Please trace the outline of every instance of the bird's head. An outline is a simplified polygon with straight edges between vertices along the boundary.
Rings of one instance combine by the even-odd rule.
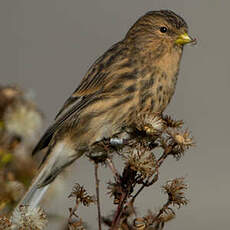
[[[168,50],[172,48],[182,49],[184,45],[195,41],[188,34],[188,28],[187,24],[184,19],[179,16],[173,12],[168,10],[161,10],[159,11],[150,11],[140,18],[137,21],[130,29],[126,35],[125,40],[129,42],[130,45],[138,49]]]

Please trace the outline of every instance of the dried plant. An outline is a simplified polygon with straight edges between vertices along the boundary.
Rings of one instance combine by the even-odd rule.
[[[13,212],[13,214],[11,217],[12,229],[23,229],[40,230],[44,229],[47,223],[47,219],[46,215],[42,209],[38,207],[39,208],[35,208],[28,206],[20,206],[16,212]]]
[[[83,204],[83,206],[87,206],[88,207],[96,202],[95,197],[89,195],[84,187],[85,186],[80,186],[79,184],[75,184],[73,190],[69,196],[69,198],[74,198],[75,200],[75,205],[73,208],[69,208],[69,213],[70,211],[68,222],[68,229],[71,230],[83,230],[86,228],[83,226],[83,222],[82,219],[78,216],[77,212],[78,210],[79,204]]]
[[[33,208],[29,206],[20,206],[13,214],[9,220],[7,217],[1,217],[0,220],[0,229],[15,230],[27,230],[25,229],[32,230],[43,230],[47,224],[47,219],[46,215],[42,209],[38,207],[39,208]]]
[[[78,184],[76,184],[73,189],[73,190],[69,196],[69,198],[74,197],[76,199],[76,203],[78,206],[80,202],[81,203],[85,206],[89,206],[91,204],[95,203],[95,197],[93,196],[88,195],[88,194],[85,188],[83,187],[85,186],[81,186]]]
[[[192,146],[194,145],[194,143],[193,139],[190,135],[190,134],[188,130],[182,131],[184,130],[173,129],[169,129],[167,130],[168,136],[168,140],[167,138],[168,144],[168,145],[173,146],[171,153],[176,159],[180,159],[180,158],[184,153],[184,152]]]
[[[182,157],[185,151],[195,144],[188,130],[183,131],[183,121],[174,121],[170,116],[161,117],[157,114],[147,114],[143,117],[143,121],[138,120],[138,125],[136,125],[134,129],[127,131],[129,137],[124,140],[116,143],[126,143],[122,146],[120,144],[116,151],[121,155],[122,155],[125,162],[125,166],[121,175],[117,171],[114,165],[111,166],[111,159],[110,162],[110,167],[114,174],[115,182],[109,182],[108,188],[110,196],[114,197],[114,204],[117,205],[117,209],[114,214],[114,215],[103,218],[104,223],[112,229],[163,229],[166,223],[175,217],[175,212],[171,206],[177,205],[179,209],[182,205],[186,205],[189,201],[184,197],[184,192],[187,188],[183,178],[177,178],[168,182],[163,186],[164,192],[168,194],[168,199],[159,211],[158,213],[149,212],[147,216],[141,217],[137,217],[132,221],[132,216],[137,214],[136,213],[134,205],[136,199],[146,187],[149,187],[155,184],[159,177],[159,171],[162,164],[169,156],[173,156],[178,160]],[[114,142],[111,147],[107,146],[105,150],[114,148]],[[161,151],[163,153],[158,157],[157,157]],[[162,127],[157,129],[156,127]]]
[[[137,176],[143,179],[145,179],[151,177],[156,171],[157,164],[156,163],[156,159],[154,155],[151,151],[146,151],[142,146],[138,146],[138,148],[133,149],[133,151],[129,154],[126,156],[124,156],[126,159],[125,163],[127,167],[130,167],[133,171],[137,172]]]
[[[180,128],[182,127],[184,123],[183,120],[177,120],[171,119],[173,118],[167,115],[165,115],[164,117],[163,115],[163,119],[165,122],[167,127],[176,128]]]
[[[89,195],[84,186],[75,185],[68,198],[74,198],[75,202],[74,206],[68,210],[70,212],[66,229],[73,230],[80,230],[87,229],[87,224],[83,222],[79,215],[79,208],[80,204],[89,208],[91,204],[96,203],[98,208],[98,230],[102,229],[102,222],[112,230],[119,229],[124,230],[145,229],[149,230],[151,229],[160,230],[164,228],[166,223],[176,216],[175,207],[180,208],[188,203],[184,193],[188,189],[182,177],[167,181],[162,187],[163,193],[167,195],[167,199],[160,209],[154,212],[150,211],[145,215],[138,215],[135,206],[135,202],[144,189],[152,188],[158,180],[160,175],[161,167],[167,158],[171,156],[179,160],[190,147],[194,145],[194,141],[188,130],[183,129],[183,120],[174,120],[170,116],[157,114],[146,114],[138,116],[134,124],[126,128],[120,133],[110,138],[94,144],[88,156],[95,166],[96,197]],[[44,229],[47,223],[46,216],[41,208],[35,208],[28,206],[20,206],[18,210],[9,218],[10,211],[16,202],[20,199],[33,176],[36,168],[36,164],[32,160],[29,155],[40,129],[43,119],[42,114],[26,96],[21,90],[16,87],[0,87],[0,185],[2,189],[0,191],[0,214],[7,214],[4,216],[0,217],[0,230],[4,229],[8,230],[13,229]],[[113,200],[115,210],[112,215],[101,217],[101,207],[99,192],[99,180],[97,171],[100,164],[109,166],[114,176],[114,181],[108,182],[108,193]],[[124,162],[124,166],[121,172],[118,171],[111,158],[117,153]]]
[[[174,205],[172,206],[176,205],[180,208],[182,205],[186,205],[188,202],[184,195],[185,190],[187,190],[187,184],[184,183],[184,179],[183,177],[181,178],[177,178],[167,182],[163,187],[164,193],[167,193],[168,195],[168,203]]]
[[[140,130],[145,132],[147,135],[156,136],[160,135],[164,130],[166,128],[166,124],[167,124],[163,118],[159,115],[158,114],[154,114],[154,116],[149,116],[149,114],[145,114],[143,115],[137,116],[138,118],[135,124],[136,128]]]
[[[188,201],[185,197],[184,193],[187,188],[187,186],[184,182],[184,178],[177,178],[167,182],[163,187],[162,185],[163,191],[163,192],[167,194],[168,195],[168,199],[166,202],[159,211],[155,213],[151,211],[149,211],[147,215],[143,217],[138,217],[134,219],[133,223],[134,229],[152,229],[159,230],[164,228],[165,224],[166,223],[171,220],[175,218],[175,212],[171,206],[175,206],[175,205],[179,208],[184,205],[187,205]]]

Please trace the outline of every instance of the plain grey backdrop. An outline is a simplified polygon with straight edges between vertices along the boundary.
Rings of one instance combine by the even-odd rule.
[[[159,186],[169,179],[180,176],[185,176],[189,186],[187,196],[190,201],[189,205],[177,211],[177,218],[167,225],[166,229],[176,230],[181,229],[191,230],[196,229],[229,229],[230,186],[229,182],[230,172],[229,165],[230,159],[229,140],[230,124],[229,126],[230,96],[229,90],[230,82],[229,66],[230,41],[229,19],[230,1],[224,0],[90,0],[0,0],[0,84],[16,83],[26,89],[32,89],[36,94],[36,102],[44,113],[47,119],[47,127],[54,117],[57,111],[75,88],[92,62],[114,43],[122,38],[135,20],[149,10],[164,9],[171,9],[185,18],[190,28],[190,34],[198,39],[198,45],[194,47],[189,46],[185,47],[176,93],[166,112],[179,119],[184,119],[187,126],[191,129],[197,143],[196,147],[187,152],[183,159],[179,163],[172,159],[167,161],[161,170],[161,178],[156,187],[146,192],[138,200],[139,211],[158,208],[165,197],[160,191]],[[66,218],[68,214],[68,207],[74,206],[74,202],[67,198],[75,181],[85,185],[90,192],[94,193],[94,187],[93,166],[84,158],[74,164],[69,171],[71,176],[65,177],[65,191],[51,200],[47,208],[53,213],[60,215]],[[92,229],[97,229],[95,208],[82,208],[79,213]],[[111,201],[106,194],[105,184],[101,193],[101,197],[107,197],[103,201],[103,214],[109,214],[111,210]],[[113,178],[108,169],[102,168],[100,172],[102,184]],[[61,229],[61,223],[56,221],[56,226],[49,225],[49,229]]]

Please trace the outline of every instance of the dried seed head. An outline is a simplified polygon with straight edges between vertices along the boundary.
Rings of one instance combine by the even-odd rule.
[[[138,121],[137,124],[137,128],[146,132],[146,134],[156,136],[163,132],[163,131],[165,127],[165,123],[164,121],[159,115],[155,114],[146,114],[142,116],[140,116]]]
[[[169,129],[168,131],[167,129],[168,138],[168,142],[173,148],[172,154],[178,159],[183,155],[185,151],[195,144],[193,139],[191,136],[189,131],[187,130],[183,131],[176,129]]]
[[[80,202],[81,203],[85,206],[88,206],[96,201],[94,196],[92,196],[88,195],[87,191],[85,190],[84,186],[80,186],[79,184],[76,184],[73,189],[72,193],[69,195],[69,199],[70,197],[74,197],[76,198],[76,202]]]
[[[40,230],[44,229],[48,221],[47,222],[47,218],[44,212],[40,207],[36,208],[28,206],[24,206],[22,205],[14,211],[12,216],[11,217],[12,228],[15,229],[25,229],[36,230]]]
[[[168,181],[163,187],[163,191],[168,194],[168,201],[173,205],[177,205],[179,209],[182,205],[186,205],[188,202],[188,201],[185,197],[184,193],[188,186],[184,182],[184,178],[182,177],[183,178],[178,178]]]
[[[171,117],[167,115],[163,117],[163,118],[165,122],[167,127],[174,128],[181,128],[184,123],[183,120],[175,120],[171,118],[173,117]]]
[[[157,135],[161,133],[164,129],[165,127],[165,123],[161,117],[157,115],[150,117],[146,117],[146,119],[144,121],[146,125],[143,127],[147,127],[147,129],[145,129],[146,133],[150,135]]]
[[[188,148],[194,144],[193,140],[190,136],[190,134],[187,130],[183,133],[175,133],[174,138],[175,141],[180,145],[185,146],[183,147]]]
[[[136,171],[141,175],[143,179],[149,177],[150,177],[156,172],[156,168],[157,166],[155,157],[153,153],[152,152],[145,149],[140,146],[137,146],[137,148],[133,149],[131,153],[127,156],[125,156],[126,160],[126,165],[130,167],[132,170]]]

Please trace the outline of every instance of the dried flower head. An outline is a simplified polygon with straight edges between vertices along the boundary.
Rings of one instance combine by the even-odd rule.
[[[115,204],[119,204],[120,198],[122,194],[122,189],[120,184],[118,183],[116,183],[108,182],[108,187],[107,185],[108,193],[106,193],[110,195],[110,197],[114,197],[114,199],[113,203]]]
[[[163,119],[157,114],[145,114],[140,117],[138,117],[137,126],[138,129],[146,132],[146,134],[155,136],[161,134],[165,127],[165,123]]]
[[[183,120],[175,120],[171,118],[173,117],[166,115],[163,117],[163,119],[165,122],[167,127],[174,128],[181,128],[184,123]]]
[[[126,160],[126,166],[128,166],[134,171],[139,172],[143,179],[144,178],[151,177],[156,171],[157,163],[156,165],[156,160],[154,155],[151,151],[145,150],[147,149],[140,147],[142,146],[138,146],[134,149],[133,149],[131,153],[127,156],[125,156]]]
[[[173,205],[177,205],[179,209],[182,205],[186,205],[188,202],[187,198],[186,200],[184,193],[186,189],[187,190],[188,187],[187,184],[184,183],[184,178],[182,177],[183,178],[178,178],[168,181],[163,187],[163,191],[168,194],[168,203]]]
[[[87,191],[85,190],[84,186],[80,186],[79,184],[75,184],[74,188],[73,189],[73,190],[69,196],[70,199],[70,197],[74,197],[76,198],[76,202],[79,203],[79,202],[83,204],[84,206],[88,206],[92,203],[96,203],[94,202],[96,201],[94,196],[92,196],[88,195]]]
[[[21,230],[21,229],[40,230],[44,229],[48,221],[47,220],[46,214],[44,212],[40,207],[36,208],[34,207],[21,205],[21,206],[14,211],[12,216],[11,217],[12,228]]]
[[[6,217],[5,216],[1,216],[0,219],[0,229],[3,230],[3,229],[6,230],[10,230],[12,225],[11,221]]]
[[[171,129],[167,130],[168,137],[168,141],[171,146],[173,146],[172,154],[178,159],[182,156],[184,152],[192,146],[194,145],[194,141],[190,134],[191,133],[187,130],[183,131],[176,129]]]
[[[157,135],[163,131],[165,127],[165,123],[163,119],[160,116],[156,115],[154,116],[149,117],[151,116],[149,116],[145,118],[144,123],[145,121],[144,130],[145,130],[147,134],[152,135]]]

